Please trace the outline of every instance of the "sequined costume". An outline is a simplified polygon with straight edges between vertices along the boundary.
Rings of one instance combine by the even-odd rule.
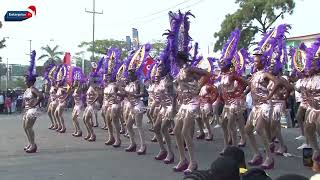
[[[306,92],[308,104],[309,105],[307,111],[309,112],[307,117],[307,121],[310,123],[314,123],[318,125],[320,125],[319,122],[320,124],[319,118],[320,120],[320,76],[318,73],[310,78],[309,79],[306,84]]]
[[[107,111],[110,111],[114,113],[119,113],[118,111],[120,110],[121,106],[120,107],[121,100],[118,95],[117,96],[118,90],[117,83],[113,82],[114,83],[108,83],[107,87],[104,90],[104,96],[105,100],[104,103],[106,103],[106,107]]]
[[[24,119],[33,119],[38,117],[39,116],[39,112],[36,106],[35,108],[34,106],[37,101],[37,97],[36,99],[32,93],[32,88],[34,87],[30,87],[29,89],[28,87],[24,93],[23,97],[24,103],[25,112],[23,116]]]
[[[51,86],[50,89],[49,94],[50,102],[49,106],[50,108],[54,108],[54,109],[56,108],[58,104],[57,93],[57,88],[55,86]]]
[[[82,110],[83,110],[83,106],[82,95],[81,93],[77,92],[77,90],[75,90],[72,96],[73,96],[74,102],[74,106],[72,114],[77,115],[75,116],[79,116]]]
[[[200,115],[200,107],[198,95],[199,93],[198,81],[194,80],[189,80],[187,76],[186,69],[187,68],[182,68],[179,73],[177,78],[178,86],[177,90],[178,98],[180,101],[180,107],[176,116],[176,120],[182,120],[186,118],[187,116],[192,119],[197,119]]]
[[[86,95],[87,103],[86,101],[87,105],[87,108],[86,106],[85,112],[90,113],[92,118],[93,121],[96,117],[95,113],[96,109],[95,111],[96,106],[95,105],[95,101],[97,96],[96,92],[92,86],[91,85],[87,91]]]
[[[275,121],[281,121],[281,117],[284,115],[285,115],[286,108],[286,104],[285,95],[287,93],[285,88],[283,87],[277,90],[271,99],[270,103],[271,107],[271,119]],[[271,81],[270,81],[267,87],[270,93],[274,87],[274,83]]]
[[[56,96],[58,103],[57,108],[63,108],[61,109],[65,108],[66,104],[66,97],[68,96],[67,91],[67,89],[63,87],[59,87],[61,88],[58,88]]]
[[[269,92],[267,86],[268,86],[267,82],[265,82],[264,72],[262,71],[257,71],[259,72],[254,73],[252,77],[250,85],[251,87],[251,94],[253,103],[253,107],[251,112],[248,118],[249,122],[251,122],[253,126],[256,126],[257,121],[261,119],[265,120],[269,120],[270,118],[270,107],[271,109],[270,103],[267,99]]]
[[[236,117],[239,116],[243,116],[244,106],[245,108],[244,100],[242,96],[244,90],[243,86],[239,82],[235,80],[231,80],[232,76],[233,75],[226,73],[228,74],[222,74],[221,77],[221,85],[220,85],[222,93],[222,97],[225,103],[224,108],[222,114],[222,118],[225,118],[230,119],[231,115]]]
[[[158,89],[159,97],[161,97],[160,102],[161,109],[160,110],[160,115],[162,119],[171,120],[173,120],[175,114],[174,114],[176,106],[174,105],[176,104],[175,99],[176,94],[173,88],[170,92],[169,88],[171,88],[168,86],[173,86],[172,81],[168,76],[166,76],[159,82]]]
[[[217,96],[217,89],[214,85],[206,84],[205,85],[201,87],[199,95],[200,105],[200,112],[202,119],[213,115],[213,107],[212,105]]]
[[[142,114],[144,113],[146,109],[140,97],[136,97],[133,95],[141,93],[140,92],[140,88],[143,88],[138,79],[137,81],[131,82],[126,86],[125,90],[128,95],[128,102],[130,103],[126,104],[129,106],[129,116],[134,119],[135,114]]]

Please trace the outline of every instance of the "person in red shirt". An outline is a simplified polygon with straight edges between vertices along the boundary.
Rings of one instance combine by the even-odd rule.
[[[9,114],[10,113],[11,115],[11,109],[12,101],[10,97],[8,95],[5,100],[5,107],[7,110],[7,114]]]

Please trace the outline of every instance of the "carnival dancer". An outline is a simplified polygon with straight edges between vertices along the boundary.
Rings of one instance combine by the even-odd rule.
[[[306,85],[308,81],[308,78],[305,72],[306,58],[307,48],[305,44],[301,43],[299,47],[300,48],[294,48],[290,49],[290,55],[292,60],[293,70],[292,74],[298,78],[299,78],[297,82],[296,81],[295,90],[298,91],[301,95],[301,101],[296,114],[296,118],[298,122],[301,132],[302,137],[305,137],[304,126],[306,117],[309,116],[306,114],[307,106],[308,106],[307,99],[308,99],[306,93]],[[298,149],[302,149],[308,146],[307,143],[303,143],[302,145],[298,147]]]
[[[101,129],[106,130],[108,130],[108,126],[107,128],[108,125],[106,117],[107,103],[107,95],[106,97],[104,93],[103,98],[103,100],[101,110],[101,116],[103,120],[104,124],[101,128]],[[107,86],[108,80],[108,79],[106,74],[104,74],[103,79],[103,90],[104,92]]]
[[[33,128],[35,122],[39,113],[37,107],[39,105],[43,98],[42,94],[33,86],[36,81],[37,74],[34,74],[35,68],[35,60],[36,52],[32,50],[30,57],[31,57],[30,64],[28,68],[28,73],[25,78],[25,81],[27,88],[23,96],[23,106],[24,110],[23,117],[23,127],[27,137],[28,141],[28,145],[24,148],[25,152],[30,153],[35,153],[37,150],[37,146],[35,142],[35,134]]]
[[[240,50],[238,54],[237,49],[238,41],[240,37],[240,30],[236,29],[231,34],[231,36],[225,45],[220,59],[221,77],[221,94],[225,104],[223,110],[220,123],[222,127],[224,134],[224,148],[221,153],[222,155],[229,144],[236,146],[237,138],[236,123],[240,130],[241,135],[241,139],[238,146],[243,147],[245,144],[245,139],[244,124],[245,122],[243,114],[244,112],[243,106],[244,98],[244,92],[246,88],[247,84],[245,80],[241,78],[245,60],[243,57],[245,53],[241,53]],[[242,67],[238,69],[238,65],[242,63]]]
[[[142,72],[142,68],[145,61],[149,54],[150,48],[151,48],[149,44],[146,44],[141,47],[135,52],[133,56],[129,61],[127,69],[129,84],[125,88],[125,92],[128,99],[128,111],[126,115],[126,120],[127,120],[126,124],[130,139],[130,145],[125,150],[128,152],[135,152],[137,146],[135,140],[133,126],[134,123],[136,125],[139,133],[140,139],[140,147],[138,151],[137,150],[138,155],[142,155],[146,154],[146,150],[147,148],[145,142],[145,135],[142,126],[143,115],[145,111],[145,108],[141,98],[146,96],[143,85],[139,79]]]
[[[212,75],[210,79],[201,87],[199,95],[200,109],[200,119],[204,125],[205,125],[208,132],[206,137],[202,126],[199,126],[200,130],[200,134],[198,135],[198,139],[202,139],[203,138],[207,141],[212,141],[213,139],[213,133],[210,124],[210,119],[213,115],[213,109],[212,105],[216,100],[219,94],[217,89],[214,84],[215,78],[213,74],[215,67],[213,64],[214,60],[213,58],[207,58],[208,63],[209,61],[210,67],[208,71],[212,74]],[[204,61],[204,60],[205,59],[201,60]]]
[[[78,67],[73,67],[72,70],[71,77],[71,81],[73,85],[73,94],[72,94],[74,101],[74,107],[72,113],[72,120],[74,127],[75,130],[74,131],[72,134],[72,136],[76,137],[80,137],[82,136],[82,132],[78,121],[78,116],[79,118],[80,113],[83,109],[84,106],[82,105],[84,104],[83,99],[83,86],[82,86],[85,81],[85,78],[82,69]]]
[[[306,72],[310,77],[307,83],[306,88],[306,92],[308,103],[308,107],[307,109],[308,115],[305,122],[305,133],[308,141],[313,150],[313,155],[312,157],[313,161],[313,165],[312,169],[316,172],[320,172],[320,149],[317,141],[318,131],[320,127],[320,70],[320,38],[318,38],[310,47],[307,52]]]
[[[171,71],[172,76],[175,77],[175,82],[177,86],[177,95],[181,105],[175,117],[175,122],[174,135],[175,133],[180,158],[179,163],[174,167],[174,171],[183,171],[187,174],[198,168],[195,158],[194,153],[193,140],[195,119],[199,117],[200,108],[199,106],[198,95],[202,84],[197,82],[202,78],[209,78],[210,74],[206,71],[196,67],[193,67],[189,64],[191,60],[188,53],[189,49],[190,37],[188,31],[189,31],[190,23],[188,20],[189,15],[193,15],[190,12],[184,13],[179,12],[175,13],[169,12],[169,14],[171,29],[168,33],[168,42],[170,43],[169,56],[170,57]],[[189,161],[186,159],[184,143],[185,140],[189,155]],[[199,81],[203,83],[207,81]]]
[[[151,65],[150,70],[151,71],[147,72],[147,76],[151,76],[146,79],[149,80],[150,84],[147,90],[148,92],[148,104],[147,113],[146,111],[147,117],[151,120],[152,128],[149,130],[154,131],[154,125],[159,114],[160,110],[160,98],[161,94],[159,92],[159,78],[155,76],[157,66],[158,66],[158,65],[156,61],[155,63]],[[153,142],[157,142],[157,139],[155,133],[153,137],[151,140]]]
[[[56,73],[57,73],[57,66],[53,64],[52,64],[47,67],[44,75],[44,79],[46,80],[49,87],[50,87],[49,92],[48,108],[47,111],[49,118],[52,124],[51,125],[49,128],[49,129],[54,130],[58,129],[58,122],[54,115],[54,113],[58,104],[57,99],[56,93],[58,88],[57,89],[56,83],[54,78]]]
[[[96,109],[95,103],[98,99],[99,95],[99,86],[101,82],[101,78],[102,79],[100,70],[103,64],[104,59],[103,57],[99,59],[98,65],[94,63],[93,64],[93,68],[91,73],[90,74],[90,85],[86,93],[86,100],[87,106],[84,112],[83,117],[83,121],[87,129],[87,136],[83,139],[90,141],[94,141],[96,140],[96,136],[93,129],[93,122],[95,118],[95,107]]]
[[[67,65],[65,64],[60,64],[58,67],[58,71],[56,81],[58,85],[57,96],[58,105],[57,106],[55,110],[54,115],[58,122],[58,128],[56,131],[60,133],[65,133],[66,129],[66,128],[63,115],[64,110],[66,106],[66,102],[70,91],[70,88],[68,84],[67,83],[67,78],[69,69]]]
[[[126,126],[128,110],[129,105],[130,105],[127,97],[125,96],[121,96],[121,94],[125,94],[125,89],[128,79],[127,81],[127,77],[126,70],[128,61],[129,60],[125,59],[121,62],[120,68],[117,70],[116,79],[116,80],[118,88],[120,103],[121,108],[120,113],[120,134],[124,134],[126,137]]]
[[[271,108],[269,100],[280,87],[285,86],[282,81],[278,81],[278,79],[271,74],[265,71],[265,67],[269,65],[272,53],[277,46],[278,39],[282,40],[287,29],[287,25],[279,25],[278,27],[273,29],[267,33],[260,43],[259,42],[258,51],[254,55],[254,72],[251,79],[249,89],[251,89],[251,93],[254,106],[249,116],[246,126],[246,130],[249,140],[251,147],[254,153],[252,160],[249,161],[249,165],[254,166],[261,165],[261,168],[266,169],[274,169],[274,160],[272,156],[269,143],[270,141],[270,112]],[[266,158],[263,163],[263,159],[257,147],[256,141],[253,132],[255,128],[256,131],[261,138],[265,149],[266,154]],[[274,88],[270,91],[267,87],[271,80],[274,84]]]
[[[276,138],[278,139],[280,147],[274,152],[278,155],[282,155],[287,152],[287,146],[285,145],[283,137],[281,133],[281,117],[285,114],[286,108],[286,102],[289,95],[293,88],[290,84],[286,79],[282,77],[282,68],[286,61],[287,56],[286,52],[287,52],[285,45],[285,39],[279,42],[278,47],[275,51],[272,58],[270,63],[269,72],[285,85],[277,90],[274,94],[271,99],[271,112],[270,131],[271,141]],[[267,88],[270,92],[273,89],[274,85],[272,81],[270,81]],[[274,146],[275,148],[274,142],[271,142],[270,147],[273,152]]]
[[[107,123],[108,129],[108,137],[109,139],[104,143],[107,145],[113,145],[114,148],[120,147],[121,143],[120,136],[120,121],[121,107],[120,102],[121,104],[121,99],[118,97],[119,91],[118,85],[116,81],[116,74],[118,70],[120,67],[119,58],[120,60],[120,51],[116,48],[112,48],[108,50],[104,71],[107,84],[104,90],[104,94],[105,106],[105,118]],[[115,138],[114,135],[114,129],[115,131]]]
[[[156,86],[154,91],[155,95],[154,97],[156,102],[154,103],[159,103],[159,107],[160,109],[157,113],[153,115],[156,119],[153,123],[154,127],[154,131],[158,142],[160,146],[160,150],[158,154],[155,158],[157,160],[163,160],[165,164],[172,164],[174,161],[174,155],[173,151],[172,144],[169,132],[176,110],[176,93],[174,88],[173,79],[169,72],[171,71],[169,58],[170,52],[170,44],[168,43],[159,60],[152,68],[150,73],[151,78],[154,78],[156,82],[160,82]],[[164,137],[168,149],[165,148],[163,139]]]

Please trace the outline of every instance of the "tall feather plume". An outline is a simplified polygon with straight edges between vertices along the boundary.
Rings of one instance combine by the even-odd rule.
[[[31,53],[30,58],[30,64],[28,68],[28,79],[32,79],[37,75],[34,73],[35,69],[35,62],[36,52],[34,49]]]
[[[190,23],[189,18],[190,16],[194,17],[194,15],[189,11],[184,14],[179,10],[177,13],[169,12],[169,16],[170,24],[171,29],[166,33],[163,35],[167,35],[168,44],[169,48],[170,68],[171,74],[174,78],[178,73],[179,69],[176,63],[176,58],[179,50],[180,51],[181,51],[187,54],[188,54],[188,46],[191,39],[189,35]]]
[[[103,65],[104,59],[104,57],[101,57],[98,62],[97,64],[96,73],[98,73],[101,69]]]
[[[217,63],[218,59],[213,57],[209,57],[207,58],[210,65],[210,70],[211,68],[210,73],[213,75],[215,71],[216,68],[217,70],[217,66],[214,64]]]
[[[192,60],[192,64],[191,62],[192,66],[197,66],[203,58],[203,56],[198,55],[198,51],[199,47],[197,42],[196,41],[194,48],[194,50]]]
[[[80,83],[84,83],[85,81],[85,79],[84,74],[81,68],[79,67],[72,67],[71,76],[71,82],[74,82],[76,80]]]
[[[312,44],[310,48],[307,48],[306,53],[307,57],[306,55],[306,65],[305,69],[306,71],[310,71],[310,70],[312,66],[312,62],[315,61],[316,61],[316,63],[319,69],[320,67],[319,55],[320,49],[320,37],[318,37]],[[314,58],[317,57],[316,59]]]
[[[250,56],[248,52],[243,48],[242,48],[236,53],[235,57],[236,63],[236,71],[239,76],[242,76],[245,71],[246,67],[246,66],[250,61]]]
[[[150,43],[147,43],[143,46],[146,48],[144,48],[145,50],[144,57],[141,58],[143,58],[141,63],[140,63],[139,67],[137,67],[136,73],[139,73],[136,75],[141,75],[144,67],[143,65],[144,65],[146,61],[149,56],[149,54],[151,50],[152,47]]]
[[[45,70],[43,74],[44,79],[48,80],[49,81],[50,81],[49,76],[49,74],[53,67],[54,69],[55,65],[54,63],[50,63],[46,68],[45,66]]]
[[[224,64],[225,65],[229,65],[234,57],[234,56],[237,51],[238,42],[240,38],[240,31],[239,29],[235,29],[231,34],[228,40],[225,44],[222,51],[220,61],[221,63],[223,60]]]
[[[262,56],[261,61],[262,59],[266,67],[270,62],[268,61],[271,59],[273,52],[276,48],[277,45],[278,47],[278,43],[282,41],[285,37],[285,32],[286,34],[291,27],[291,26],[287,24],[282,24],[278,26],[267,32],[259,43],[258,46],[255,50],[257,50]]]

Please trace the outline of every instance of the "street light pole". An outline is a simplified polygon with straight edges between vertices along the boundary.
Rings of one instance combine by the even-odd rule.
[[[6,75],[7,75],[6,82],[6,90],[8,87],[8,59],[7,57],[7,61],[6,65],[7,69],[6,72],[7,70]],[[1,74],[0,76],[0,86],[1,84],[1,80],[2,82]],[[9,37],[5,37],[2,39],[9,39]]]
[[[31,47],[32,43],[32,40],[28,40],[29,42],[30,51],[29,51],[31,55],[31,51],[33,51],[31,49],[32,45]]]
[[[6,90],[8,90],[8,86],[9,72],[9,68],[8,59],[7,57],[6,70],[7,70],[6,73]]]
[[[95,14],[103,14],[103,9],[102,12],[99,12],[95,11],[95,0],[93,0],[93,10],[91,11],[87,11],[89,10],[85,9],[85,12],[90,13],[94,14],[93,15],[93,25],[92,23],[93,27],[93,31],[92,34],[93,32],[92,47],[92,60],[94,60],[95,43],[94,40],[95,42]],[[83,65],[84,67],[84,60],[83,60],[82,64],[83,63],[82,67]]]

